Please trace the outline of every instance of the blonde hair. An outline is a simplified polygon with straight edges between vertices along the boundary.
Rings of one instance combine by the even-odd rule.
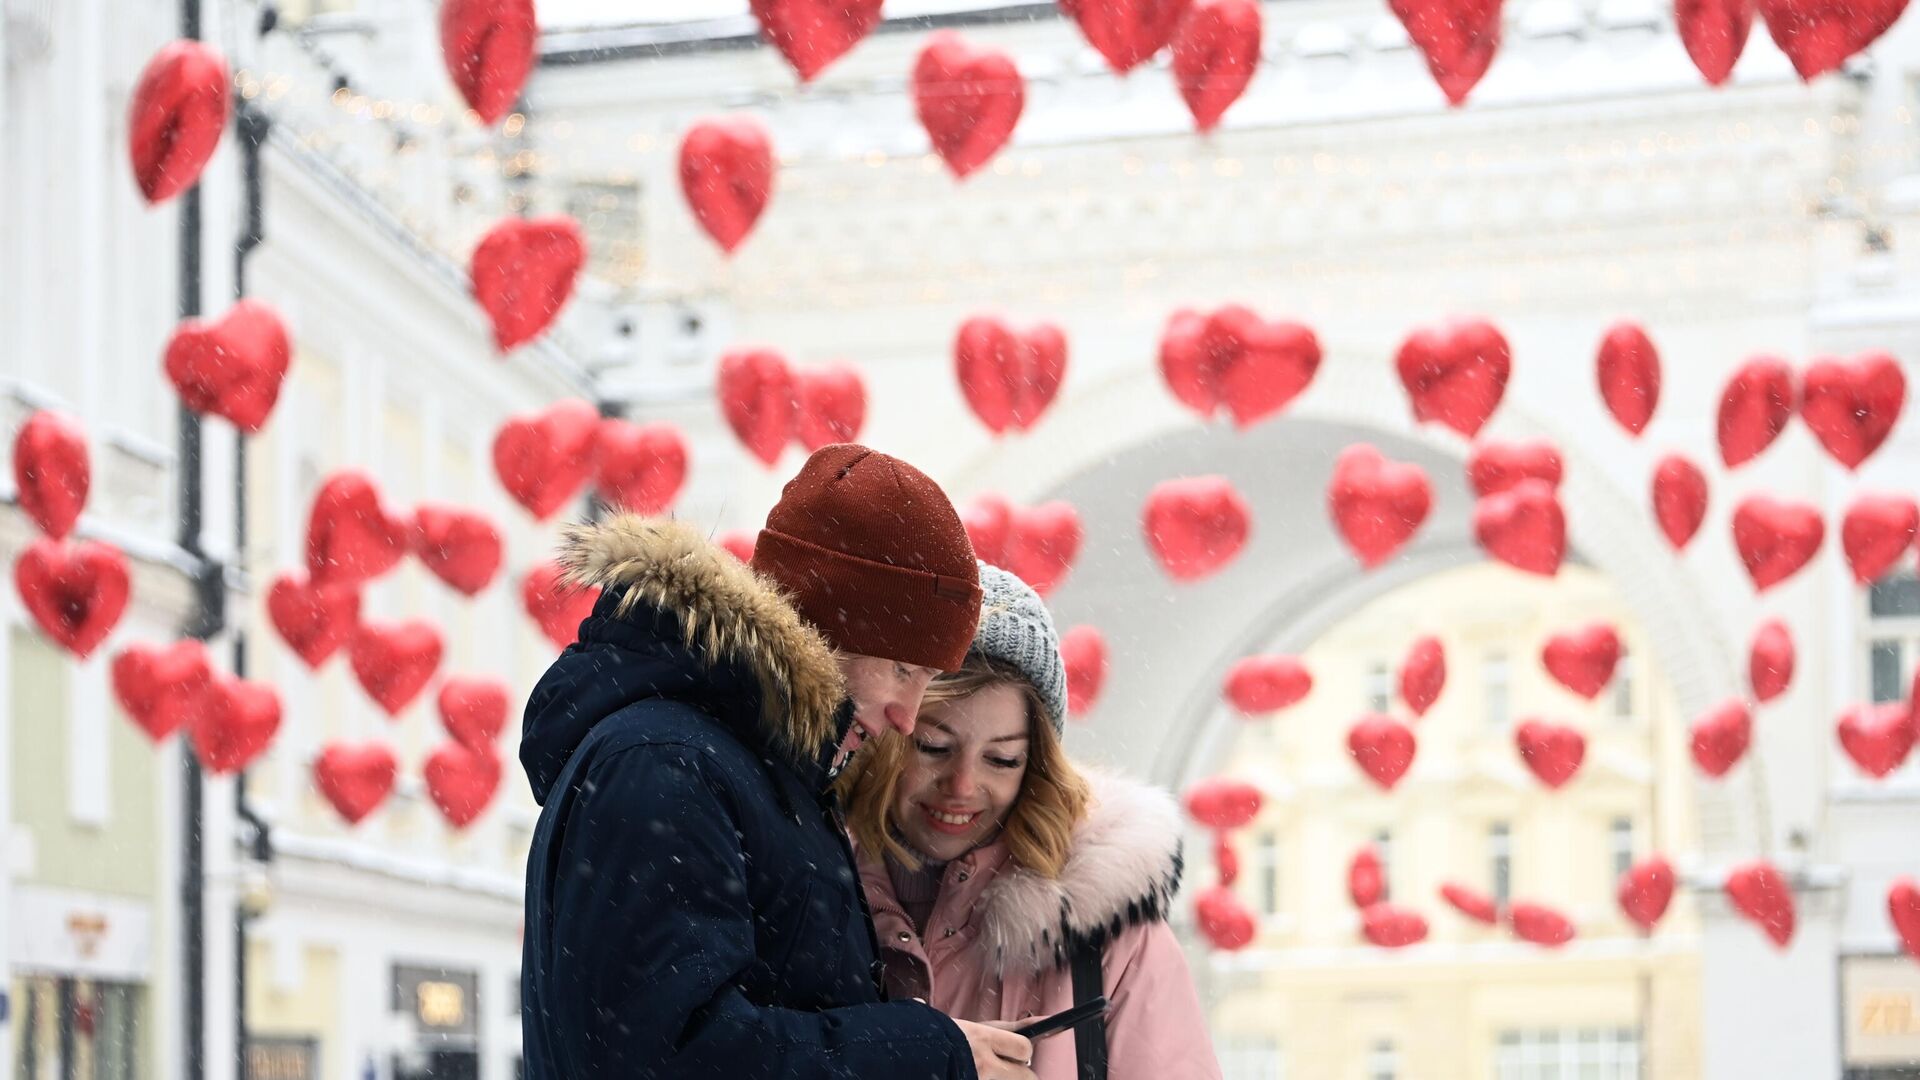
[[[1074,827],[1085,817],[1091,798],[1089,785],[1068,760],[1034,687],[1014,666],[971,652],[960,670],[935,678],[923,698],[922,709],[927,705],[962,699],[993,686],[1010,685],[1021,691],[1029,735],[1027,767],[1019,793],[1004,822],[1001,833],[1016,864],[1045,878],[1058,878],[1068,857]],[[845,804],[849,831],[863,850],[887,854],[906,866],[918,868],[918,857],[896,839],[892,825],[893,799],[911,747],[909,737],[891,733],[874,741],[849,764],[835,786]]]

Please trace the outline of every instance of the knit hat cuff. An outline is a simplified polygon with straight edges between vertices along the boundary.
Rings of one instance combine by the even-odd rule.
[[[981,590],[973,580],[875,561],[836,551],[772,529],[762,529],[756,541],[754,569],[786,589],[802,617],[818,629],[836,649],[947,671],[962,667],[979,618]]]

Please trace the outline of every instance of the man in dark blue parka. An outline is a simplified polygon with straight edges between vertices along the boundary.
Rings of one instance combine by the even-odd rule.
[[[568,531],[561,558],[573,583],[602,590],[591,616],[531,694],[519,754],[542,810],[528,861],[522,991],[525,1072],[529,1080],[842,1080],[1030,1080],[1031,1044],[1003,1028],[954,1020],[917,1001],[883,1002],[874,976],[875,942],[829,780],[866,737],[912,729],[921,694],[933,673],[958,667],[973,636],[980,595],[971,547],[953,507],[931,479],[888,455],[844,443],[817,451],[786,489],[758,538],[751,571],[686,523],[626,516]]]

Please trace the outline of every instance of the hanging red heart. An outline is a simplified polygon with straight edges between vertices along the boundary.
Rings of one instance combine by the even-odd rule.
[[[439,578],[464,595],[471,597],[485,589],[499,572],[503,555],[503,541],[494,526],[478,513],[452,507],[422,505],[415,510],[414,549],[423,564]]]
[[[735,350],[722,356],[718,374],[718,395],[725,420],[747,450],[769,467],[775,463],[794,433],[798,408],[796,384],[786,359],[772,349]]]
[[[1907,0],[1755,0],[1755,5],[1776,45],[1786,54],[1803,80],[1807,81],[1838,68],[1847,59],[1869,46],[1895,23],[1906,7]]]
[[[1348,896],[1356,907],[1364,909],[1383,901],[1387,890],[1384,869],[1376,851],[1369,845],[1359,849],[1350,860],[1347,875]]]
[[[1443,327],[1419,329],[1407,338],[1396,355],[1396,366],[1400,380],[1408,393],[1416,422],[1437,421],[1469,438],[1475,437],[1502,400],[1511,371],[1511,352],[1505,337],[1487,321],[1475,319],[1456,322]]]
[[[1898,363],[1886,353],[1872,352],[1847,360],[1820,357],[1809,365],[1803,376],[1800,411],[1803,422],[1834,459],[1850,469],[1856,468],[1885,442],[1904,408],[1905,378]]]
[[[1708,776],[1718,778],[1728,772],[1746,753],[1751,743],[1752,717],[1748,705],[1737,699],[1730,699],[1709,710],[1694,721],[1691,732],[1691,752],[1696,765]]]
[[[1544,440],[1512,441],[1487,440],[1473,444],[1467,463],[1468,479],[1476,494],[1483,497],[1507,490],[1524,479],[1536,479],[1556,489],[1562,480],[1563,466],[1560,453],[1551,443]]]
[[[1816,553],[1824,538],[1824,523],[1818,511],[1810,505],[1777,501],[1763,494],[1745,499],[1736,509],[1732,523],[1735,544],[1757,591],[1763,591],[1797,573]]]
[[[1792,888],[1783,874],[1770,863],[1760,860],[1736,867],[1727,876],[1724,886],[1726,894],[1737,911],[1761,928],[1776,945],[1783,948],[1791,941],[1795,928],[1795,903]]]
[[[1779,619],[1772,619],[1762,624],[1755,633],[1750,646],[1749,663],[1749,680],[1755,700],[1762,703],[1773,700],[1786,690],[1790,684],[1795,666],[1795,646],[1787,625]]]
[[[1038,422],[1059,391],[1069,362],[1065,335],[1052,324],[1038,324],[1020,333],[998,318],[981,316],[968,319],[959,329],[954,345],[954,358],[960,389],[971,410],[996,436],[1009,430],[1026,431]]]
[[[130,575],[125,555],[115,547],[93,540],[57,541],[43,538],[35,540],[20,553],[14,565],[15,585],[25,607],[46,636],[81,660],[89,656],[114,629],[126,609],[130,593]]]
[[[726,253],[732,253],[752,230],[769,202],[774,186],[775,164],[770,137],[758,122],[742,115],[700,120],[688,128],[679,148],[678,169],[682,192],[699,225]]]
[[[1417,747],[1412,729],[1394,718],[1378,714],[1367,714],[1355,723],[1348,733],[1347,744],[1349,752],[1361,769],[1377,784],[1384,789],[1391,790],[1405,774],[1413,762]]]
[[[166,348],[164,370],[185,406],[196,413],[220,415],[250,435],[261,431],[275,406],[291,361],[291,344],[279,314],[262,302],[244,298],[216,322],[188,319],[176,328]]]
[[[524,608],[555,647],[563,649],[574,642],[580,623],[590,615],[600,595],[600,589],[581,589],[565,584],[561,567],[550,561],[537,564],[526,573],[522,580],[522,599]]]
[[[1676,880],[1673,868],[1664,858],[1654,856],[1633,865],[1619,880],[1616,895],[1621,910],[1644,931],[1650,932],[1667,910],[1674,893]]]
[[[1415,717],[1422,717],[1437,700],[1444,687],[1446,679],[1446,667],[1443,645],[1437,637],[1429,635],[1417,639],[1410,648],[1400,668],[1398,683],[1401,698]]]
[[[1531,943],[1551,948],[1563,945],[1575,937],[1575,928],[1569,919],[1557,910],[1542,904],[1520,901],[1510,905],[1508,915],[1509,922],[1516,936]]]
[[[280,574],[272,583],[267,596],[267,609],[270,620],[285,643],[311,668],[316,668],[349,640],[358,624],[361,593],[352,585],[305,580],[290,574]]]
[[[1082,716],[1091,710],[1098,700],[1107,671],[1108,651],[1103,635],[1094,626],[1082,625],[1071,628],[1061,637],[1060,648],[1067,675],[1069,710],[1073,716]]]
[[[1083,530],[1077,510],[1069,503],[1056,500],[1030,508],[1011,508],[1009,516],[1009,527],[1003,550],[1005,568],[1019,577],[1043,597],[1048,596],[1069,574],[1083,542]]]
[[[186,730],[202,768],[214,775],[229,775],[243,770],[268,749],[281,725],[282,704],[277,690],[268,683],[235,678],[217,673],[199,700]]]
[[[957,178],[964,178],[991,159],[1010,138],[1024,107],[1025,84],[1012,58],[1002,51],[975,48],[957,33],[946,29],[930,35],[916,60],[910,80],[916,115],[932,145]]]
[[[1724,84],[1740,56],[1749,37],[1754,11],[1753,0],[1674,0],[1674,13],[1676,28],[1688,55],[1709,85],[1718,87]]]
[[[1237,829],[1249,824],[1258,814],[1265,799],[1259,788],[1249,782],[1228,777],[1217,776],[1200,780],[1188,788],[1184,796],[1184,805],[1190,817],[1199,824],[1217,830]]]
[[[1650,420],[1659,402],[1662,374],[1658,352],[1645,330],[1637,323],[1624,321],[1611,326],[1603,337],[1596,359],[1596,371],[1600,394],[1610,414],[1631,435],[1640,435]]]
[[[1188,7],[1188,0],[1058,0],[1061,11],[1077,23],[1090,44],[1104,57],[1114,72],[1124,74],[1156,53],[1170,42]]]
[[[1864,583],[1875,580],[1891,568],[1913,543],[1920,526],[1920,504],[1904,496],[1865,494],[1855,499],[1844,514],[1841,531],[1842,549],[1857,582]]]
[[[1203,133],[1212,131],[1226,110],[1242,95],[1259,65],[1262,30],[1261,10],[1256,0],[1194,0],[1172,39],[1171,64],[1181,96],[1195,119],[1196,128]]]
[[[1205,476],[1164,481],[1151,490],[1142,516],[1146,542],[1166,573],[1177,582],[1193,582],[1212,575],[1230,563],[1243,549],[1252,528],[1250,507],[1224,476]]]
[[[865,386],[858,371],[846,365],[833,365],[814,371],[797,371],[793,373],[797,408],[794,429],[797,440],[810,452],[831,444],[856,442],[865,419],[867,404]]]
[[[123,711],[157,744],[187,722],[213,676],[205,646],[196,639],[183,639],[167,646],[157,647],[136,644],[125,647],[112,660],[110,675],[113,692]]]
[[[557,216],[537,219],[509,219],[491,228],[472,253],[469,272],[473,295],[489,317],[497,350],[504,353],[543,334],[569,301],[586,258],[586,241],[578,224],[571,217]]]
[[[1237,881],[1240,869],[1239,858],[1226,832],[1216,832],[1213,839],[1212,853],[1215,866],[1217,884],[1223,887],[1230,886]]]
[[[1012,531],[1013,506],[1005,499],[995,494],[982,494],[959,513],[977,559],[992,565],[1004,567],[1006,547]]]
[[[1728,468],[1736,467],[1756,457],[1777,439],[1795,411],[1797,393],[1791,367],[1783,360],[1769,356],[1756,356],[1737,369],[1724,389],[1717,418],[1717,438],[1723,462]]]
[[[13,470],[20,507],[50,539],[61,540],[69,536],[86,503],[90,488],[90,461],[85,438],[75,422],[60,413],[40,409],[20,427],[13,445]]]
[[[611,507],[647,516],[665,514],[671,507],[687,478],[688,450],[679,429],[668,423],[634,424],[616,417],[600,421],[596,438],[596,486],[601,500]]]
[[[541,413],[511,418],[500,427],[491,446],[495,472],[505,491],[538,520],[544,520],[577,495],[591,473],[601,417],[595,408],[584,401],[570,399],[558,402]]]
[[[444,728],[454,741],[475,751],[491,751],[507,720],[511,693],[503,681],[489,678],[450,676],[442,683],[437,696],[437,707]]]
[[[1280,655],[1246,657],[1235,663],[1229,670],[1223,685],[1223,697],[1244,715],[1259,716],[1285,709],[1302,700],[1310,693],[1313,683],[1312,675],[1297,657]]]
[[[1573,692],[1590,700],[1597,698],[1611,680],[1622,650],[1620,639],[1612,626],[1603,622],[1595,622],[1574,630],[1558,632],[1549,637],[1541,652],[1542,664],[1555,680]]]
[[[1890,887],[1887,900],[1890,918],[1907,954],[1920,961],[1920,886],[1916,886],[1913,879],[1904,877],[1895,880]]]
[[[1836,727],[1836,733],[1843,749],[1861,771],[1877,780],[1883,778],[1902,765],[1913,748],[1917,736],[1915,719],[1908,702],[1898,701],[1880,704],[1856,706],[1844,712]]]
[[[1670,454],[1662,458],[1655,471],[1652,486],[1652,503],[1659,526],[1675,551],[1683,550],[1697,532],[1705,517],[1708,495],[1707,480],[1702,470],[1679,454]]]
[[[1197,898],[1195,908],[1198,927],[1214,948],[1229,951],[1240,949],[1250,943],[1256,935],[1255,923],[1252,915],[1231,889],[1223,886],[1217,886],[1203,891]]]
[[[160,204],[194,185],[217,147],[231,112],[229,72],[219,52],[199,41],[181,40],[164,45],[147,63],[131,95],[127,122],[132,167],[138,187],[148,204]]]
[[[1559,789],[1578,772],[1584,758],[1586,742],[1580,732],[1566,725],[1534,719],[1523,721],[1516,729],[1514,737],[1516,747],[1524,764],[1549,789]]]
[[[500,758],[492,750],[477,752],[454,742],[448,742],[437,748],[424,763],[423,772],[429,796],[449,824],[456,829],[464,828],[479,816],[492,801],[498,789],[502,771]]]
[[[1428,933],[1428,925],[1424,917],[1413,910],[1382,902],[1370,906],[1362,910],[1362,933],[1365,939],[1373,945],[1385,948],[1400,948],[1415,944],[1425,939]]]
[[[398,716],[423,690],[439,666],[444,652],[444,644],[440,632],[430,624],[417,619],[396,624],[361,624],[349,646],[349,658],[354,674],[367,694],[391,716]]]
[[[1344,449],[1336,460],[1328,490],[1329,511],[1345,543],[1369,570],[1388,560],[1413,536],[1429,514],[1432,504],[1431,486],[1423,469],[1416,465],[1391,461],[1369,444],[1355,444]]]
[[[1311,383],[1324,355],[1313,330],[1297,322],[1264,320],[1246,307],[1231,304],[1204,317],[1188,311],[1175,312],[1163,333],[1159,354],[1162,377],[1177,398],[1207,419],[1224,407],[1241,430],[1282,410]]]
[[[349,825],[356,825],[380,806],[392,791],[399,766],[391,750],[379,743],[353,744],[336,741],[327,745],[313,762],[312,773],[315,787]]]
[[[1430,72],[1452,106],[1460,106],[1491,64],[1501,40],[1501,0],[1390,0],[1389,6],[1423,56]]]
[[[751,563],[756,545],[756,534],[744,531],[731,531],[718,536],[716,543],[742,563]]]
[[[393,569],[410,547],[411,523],[387,510],[372,479],[358,470],[347,470],[330,475],[316,495],[310,512],[307,535],[307,565],[313,581],[352,585],[371,580]]]
[[[1444,900],[1465,916],[1487,925],[1494,925],[1498,923],[1500,915],[1498,906],[1491,898],[1478,891],[1453,882],[1447,882],[1442,885],[1439,891]]]
[[[439,18],[440,45],[446,69],[459,94],[486,125],[496,124],[509,112],[534,66],[539,34],[533,0],[443,0]]]
[[[1476,504],[1473,517],[1475,533],[1479,543],[1493,557],[1518,569],[1545,576],[1555,576],[1565,555],[1566,543],[1565,517],[1553,488],[1539,480],[1523,480],[1512,488],[1481,499]]]
[[[809,81],[866,37],[881,18],[882,0],[751,0],[751,9],[761,28],[763,37],[778,49],[804,82]]]

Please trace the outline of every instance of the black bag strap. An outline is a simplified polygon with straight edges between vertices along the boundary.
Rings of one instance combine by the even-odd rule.
[[[1106,1080],[1108,1051],[1105,1023],[1103,1015],[1074,1028],[1078,1080]],[[1071,964],[1074,1003],[1078,1004],[1093,1000],[1103,994],[1103,947],[1082,946],[1074,951]]]

